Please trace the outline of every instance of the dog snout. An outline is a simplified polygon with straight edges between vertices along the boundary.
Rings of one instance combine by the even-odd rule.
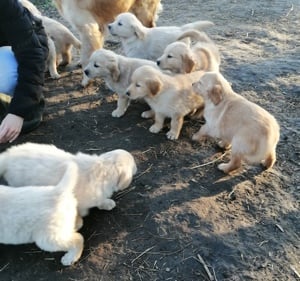
[[[89,76],[90,71],[87,69],[85,69],[84,72],[86,76]]]
[[[128,90],[126,93],[126,96],[130,97],[130,92]]]
[[[157,60],[156,62],[159,67],[160,64],[160,60]]]

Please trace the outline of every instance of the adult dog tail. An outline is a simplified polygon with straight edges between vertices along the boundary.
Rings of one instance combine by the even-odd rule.
[[[195,22],[183,25],[182,27],[182,31],[186,31],[191,29],[195,29],[200,31],[209,27],[213,26],[214,24],[213,22],[209,21],[197,21]]]
[[[55,189],[58,194],[60,194],[66,192],[67,196],[69,193],[69,192],[73,192],[75,186],[76,186],[78,178],[78,167],[76,163],[72,161],[68,162],[67,163],[65,172],[60,181],[56,186]]]

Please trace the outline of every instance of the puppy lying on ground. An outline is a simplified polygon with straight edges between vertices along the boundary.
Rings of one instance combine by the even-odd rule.
[[[137,18],[136,16],[130,13],[123,13],[118,15],[115,21],[108,25],[109,30],[112,35],[120,37],[120,38],[125,56],[152,60],[156,61],[159,56],[161,56],[167,45],[177,40],[178,37],[185,31],[192,29],[201,30],[214,24],[209,21],[199,21],[187,24],[180,27],[174,26],[168,26],[148,28],[144,26]]]
[[[59,64],[63,66],[69,64],[72,60],[72,46],[79,50],[81,47],[81,43],[69,29],[58,21],[42,15],[42,14],[37,8],[34,4],[27,0],[19,0],[20,3],[25,7],[33,14],[41,19],[43,23],[46,32],[48,36],[48,41],[49,53],[47,63],[48,68],[51,78],[56,79],[61,78],[57,71],[57,67]],[[61,56],[61,62],[59,61]]]
[[[157,64],[160,68],[164,70],[168,70],[174,73],[189,73],[193,71],[199,70],[208,71],[219,71],[220,57],[218,49],[211,39],[204,33],[193,30],[184,32],[177,40],[181,40],[190,37],[196,40],[196,43],[191,46],[181,41],[177,41],[172,43],[166,47],[162,56],[157,60]]]
[[[163,73],[158,69],[148,66],[142,66],[133,73],[131,83],[127,90],[127,94],[131,100],[132,99],[144,98],[154,112],[155,114],[155,123],[150,127],[149,131],[153,133],[158,133],[163,127],[165,117],[166,118],[171,118],[171,128],[167,133],[167,137],[172,140],[178,139],[183,124],[184,116],[195,112],[200,113],[202,112],[204,104],[202,98],[193,91],[192,83],[197,82],[204,72],[195,72],[188,74],[179,74],[175,76],[171,76]],[[148,111],[142,114],[142,117],[146,118],[153,117],[148,115]]]
[[[135,14],[146,27],[153,27],[157,18],[158,12],[163,9],[159,0],[109,0],[111,1],[103,0],[54,0],[55,3],[58,10],[65,19],[78,31],[82,45],[80,59],[83,69],[87,64],[89,58],[93,51],[103,47],[104,37],[103,35],[107,24],[113,21],[118,14],[129,11]]]
[[[74,196],[73,192],[78,178],[78,170],[77,165],[73,162],[69,162],[64,173],[56,186],[28,186],[16,188],[0,185],[0,243],[9,244],[18,244],[31,243],[35,242],[38,247],[46,251],[54,252],[55,251],[68,251],[62,258],[61,261],[63,265],[71,265],[79,259],[82,253],[83,247],[83,237],[75,229],[75,224],[77,213],[77,201]]]
[[[112,112],[112,117],[120,117],[124,115],[129,105],[130,101],[126,93],[127,88],[130,84],[131,77],[134,70],[141,66],[146,65],[150,65],[156,68],[156,64],[152,61],[142,59],[130,58],[117,54],[109,50],[104,49],[100,49],[93,52],[89,60],[89,63],[85,69],[84,72],[87,79],[84,79],[84,85],[86,84],[85,82],[90,78],[100,77],[103,78],[108,88],[114,91],[118,94],[117,109]]]
[[[278,123],[272,115],[262,108],[234,92],[229,84],[221,74],[214,72],[208,72],[202,76],[199,82],[193,84],[194,90],[204,98],[205,105],[204,116],[206,123],[201,127],[200,131],[193,136],[193,140],[200,140],[206,137],[221,138],[219,145],[224,148],[228,148],[232,145],[230,162],[221,164],[217,167],[226,173],[228,173],[240,167],[243,160],[250,163],[255,163],[263,161],[263,165],[267,168],[271,168],[276,160],[276,147],[280,136]]]
[[[78,211],[80,216],[87,216],[89,208],[96,207],[100,209],[109,210],[113,209],[117,204],[110,198],[114,192],[121,190],[129,186],[136,171],[136,166],[134,158],[129,152],[119,149],[98,155],[91,155],[79,152],[74,155],[52,145],[29,143],[14,146],[0,154],[0,173],[10,186],[34,185],[57,184],[66,169],[66,164],[70,161],[77,163],[79,170],[79,177],[74,191],[78,202]],[[78,223],[80,226],[80,217]]]

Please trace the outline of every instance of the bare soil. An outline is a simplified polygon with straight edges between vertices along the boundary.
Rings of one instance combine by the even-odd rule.
[[[300,211],[299,135],[300,115],[300,34],[299,1],[218,0],[202,1],[163,0],[164,9],[158,21],[158,25],[178,25],[197,20],[212,20],[216,25],[206,31],[219,47],[222,54],[221,72],[232,84],[233,89],[250,100],[264,107],[276,117],[281,127],[281,137],[277,150],[277,161],[273,169],[265,171],[259,166],[245,166],[236,174],[228,176],[217,170],[217,164],[228,159],[228,155],[219,149],[214,142],[198,143],[191,141],[191,135],[201,127],[200,121],[186,119],[180,138],[176,141],[167,140],[165,135],[167,128],[159,134],[151,134],[148,130],[153,121],[141,119],[140,113],[147,108],[145,104],[133,103],[123,118],[112,118],[111,113],[116,106],[116,95],[107,89],[100,79],[94,81],[84,90],[80,85],[82,76],[81,71],[76,65],[76,55],[72,65],[58,69],[63,77],[56,81],[48,77],[45,84],[45,94],[47,105],[43,123],[36,131],[20,137],[14,144],[28,142],[50,143],[71,152],[101,153],[118,148],[126,149],[135,156],[139,171],[131,185],[126,191],[115,195],[117,207],[111,212],[94,209],[84,220],[84,226],[80,231],[86,240],[82,258],[72,267],[63,267],[60,263],[61,253],[50,253],[42,251],[33,244],[16,246],[0,245],[0,281],[75,280],[103,281],[124,280],[204,280],[226,280],[243,281],[247,280],[282,281],[300,280]],[[57,19],[69,26],[58,14],[54,7],[41,1],[34,1],[44,14]],[[110,38],[105,47],[120,52],[120,43],[114,38]],[[11,145],[0,145],[1,152]]]

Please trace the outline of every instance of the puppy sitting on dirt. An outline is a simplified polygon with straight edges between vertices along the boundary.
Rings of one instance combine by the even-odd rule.
[[[227,173],[239,168],[244,160],[249,163],[257,163],[263,161],[263,164],[267,169],[272,167],[276,160],[276,148],[280,135],[279,125],[273,116],[261,107],[251,102],[234,92],[230,85],[220,73],[214,72],[208,72],[202,76],[199,82],[193,84],[194,90],[204,98],[205,105],[204,116],[206,123],[201,127],[200,131],[193,136],[193,140],[200,140],[207,137],[211,137],[220,139],[219,145],[223,148],[228,148],[232,145],[231,152],[231,162],[219,164],[218,168]]]
[[[0,173],[10,186],[34,185],[57,184],[66,169],[66,164],[70,161],[77,163],[79,170],[79,177],[74,191],[78,202],[78,211],[80,216],[86,216],[92,207],[97,207],[100,209],[109,210],[113,209],[117,204],[110,198],[114,192],[127,188],[130,184],[137,169],[134,158],[129,152],[119,149],[98,155],[91,155],[79,152],[74,155],[52,145],[30,143],[26,143],[9,148],[7,151],[0,154]],[[80,217],[78,223],[80,226]]]
[[[178,37],[185,31],[192,29],[202,30],[204,28],[212,26],[214,24],[209,21],[199,21],[187,24],[180,27],[174,26],[170,26],[147,28],[138,20],[136,16],[130,13],[123,13],[118,15],[115,21],[108,25],[109,30],[112,35],[120,37],[125,56],[132,57],[152,60],[156,61],[159,56],[161,56],[167,45],[177,40]]]
[[[78,174],[78,169],[76,164],[70,161],[67,165],[64,173],[56,186],[27,186],[16,188],[0,185],[0,243],[9,244],[18,244],[31,243],[35,242],[38,247],[46,251],[54,252],[55,251],[68,251],[62,258],[61,261],[63,265],[71,265],[79,259],[82,253],[83,247],[83,238],[80,234],[76,232],[75,224],[77,213],[77,201],[74,195],[74,188],[77,182]],[[22,175],[18,175],[22,179]]]
[[[148,66],[142,66],[133,73],[130,86],[128,87],[127,94],[130,99],[136,99],[143,98],[149,105],[155,114],[155,123],[150,127],[149,131],[153,133],[158,133],[163,127],[165,118],[171,118],[171,127],[167,134],[167,138],[173,140],[178,138],[183,124],[184,116],[197,112],[198,114],[202,112],[204,104],[202,98],[193,91],[192,84],[197,81],[204,74],[201,71],[183,75],[182,73],[175,76],[171,76],[163,73],[158,69]],[[153,117],[148,115],[149,111],[142,113],[142,117],[146,118]]]
[[[172,43],[166,47],[162,56],[157,60],[157,64],[160,68],[164,70],[168,70],[174,73],[189,73],[193,71],[199,70],[208,71],[219,71],[220,59],[220,55],[218,49],[211,39],[204,33],[193,30],[182,33],[178,40],[182,40],[189,37],[197,41],[192,46],[181,41],[177,41]]]
[[[91,56],[88,64],[84,71],[86,77],[88,77],[83,81],[85,86],[89,78],[99,77],[103,78],[107,86],[110,90],[115,91],[118,95],[117,108],[112,113],[112,117],[120,117],[124,115],[129,105],[129,99],[126,95],[126,90],[130,84],[131,77],[134,70],[141,66],[146,65],[150,65],[156,68],[156,64],[152,61],[142,59],[130,58],[117,54],[112,51],[104,49],[99,49],[94,52]]]

